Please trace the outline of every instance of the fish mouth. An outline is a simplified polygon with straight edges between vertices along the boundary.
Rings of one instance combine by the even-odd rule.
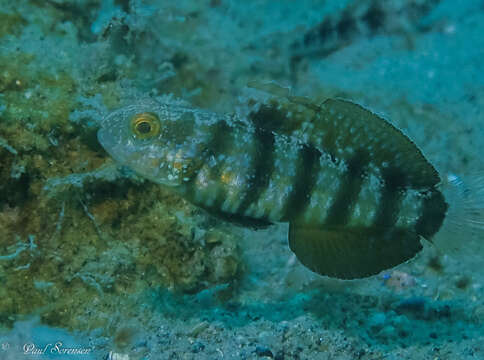
[[[107,130],[103,128],[102,128],[98,130],[97,134],[97,138],[102,147],[112,156],[113,155],[111,150],[114,146],[112,139],[112,136],[107,136],[109,135]]]
[[[112,158],[117,162],[124,165],[126,162],[126,157],[119,153],[119,144],[115,140],[116,138],[112,136],[108,129],[104,128],[98,129],[97,136],[98,141],[103,148],[109,155]]]
[[[129,145],[124,145],[119,142],[115,136],[106,128],[100,128],[97,133],[97,137],[99,142],[104,149],[113,160],[118,164],[132,168],[135,166],[139,159],[139,154],[135,151],[130,151]]]

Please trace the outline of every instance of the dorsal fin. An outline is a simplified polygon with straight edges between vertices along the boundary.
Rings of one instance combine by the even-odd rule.
[[[434,167],[428,162],[414,143],[400,130],[384,119],[359,105],[346,100],[336,99],[328,99],[321,106],[321,121],[315,122],[315,129],[311,137],[311,142],[316,142],[320,135],[324,137],[322,146],[330,149],[338,144],[348,149],[360,148],[372,150],[371,162],[379,168],[400,168],[405,174],[407,185],[414,188],[431,187],[436,185],[440,182],[440,178]],[[332,134],[327,134],[330,127]],[[345,153],[343,150],[343,158]]]
[[[426,188],[435,186],[440,182],[440,178],[436,170],[425,158],[417,147],[409,138],[393,125],[377,115],[359,105],[347,100],[337,99],[328,99],[320,104],[312,103],[309,99],[296,97],[287,94],[282,97],[272,97],[254,109],[249,115],[250,120],[260,129],[284,136],[288,136],[299,139],[307,145],[315,147],[322,153],[328,154],[337,162],[341,160],[347,162],[359,151],[368,152],[373,167],[382,170],[396,168],[402,169],[406,177],[406,186],[413,188]]]
[[[283,97],[287,98],[290,97],[291,91],[290,87],[285,87],[279,84],[274,81],[266,81],[252,80],[247,83],[247,87],[268,93],[269,94],[278,97]]]

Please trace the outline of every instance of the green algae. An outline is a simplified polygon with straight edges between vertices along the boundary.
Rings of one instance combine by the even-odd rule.
[[[75,329],[92,329],[98,327],[105,327],[117,310],[119,299],[131,294],[137,294],[152,287],[166,287],[178,292],[196,292],[214,283],[230,282],[237,278],[240,270],[238,250],[234,236],[227,231],[210,229],[202,230],[205,216],[179,199],[155,185],[136,184],[126,181],[112,184],[97,180],[81,189],[65,189],[53,196],[39,190],[37,181],[31,180],[27,190],[39,194],[20,201],[14,198],[10,199],[12,205],[4,205],[0,214],[1,247],[2,254],[12,253],[19,239],[23,239],[34,233],[37,245],[36,250],[26,250],[12,260],[0,262],[0,276],[4,281],[0,306],[1,322],[10,324],[19,316],[34,313],[39,314],[45,323]],[[194,231],[202,231],[203,235],[194,241]],[[47,171],[40,163],[38,178]],[[208,244],[204,247],[205,238]],[[87,151],[80,154],[86,156]]]
[[[5,108],[0,114],[0,162],[0,256],[0,278],[3,284],[0,290],[0,324],[8,327],[22,317],[37,313],[46,324],[80,330],[103,328],[114,333],[116,329],[108,326],[119,313],[119,307],[135,309],[136,297],[152,288],[166,288],[173,292],[194,293],[217,284],[235,282],[240,275],[242,267],[236,237],[228,227],[208,221],[207,215],[156,185],[117,177],[106,178],[100,177],[83,178],[79,186],[70,181],[69,175],[93,172],[111,162],[104,151],[95,144],[95,130],[69,121],[69,115],[78,105],[77,99],[81,90],[84,95],[102,94],[105,103],[112,107],[117,103],[117,84],[107,81],[84,87],[69,68],[47,71],[37,65],[36,54],[17,52],[13,62],[11,56],[0,56],[0,90]],[[46,190],[46,183],[55,178],[69,180]],[[34,239],[36,247],[28,247],[29,239]]]
[[[16,13],[11,14],[0,12],[0,38],[6,35],[17,35],[20,33],[21,29],[27,22],[20,14]]]
[[[0,275],[4,281],[0,306],[3,322],[11,323],[21,315],[36,313],[48,324],[76,329],[90,329],[106,326],[111,316],[117,312],[116,305],[126,295],[139,293],[153,287],[166,287],[178,292],[196,292],[211,284],[230,282],[237,278],[240,271],[238,250],[235,237],[226,230],[217,230],[203,225],[205,215],[157,186],[149,184],[134,184],[125,180],[113,185],[99,180],[86,185],[84,189],[66,189],[52,196],[40,191],[39,195],[20,202],[15,199],[10,199],[14,205],[4,205],[0,214],[0,231],[5,235],[1,241],[2,254],[12,253],[18,241],[34,233],[37,246],[35,250],[26,250],[12,260],[0,262]],[[35,188],[36,184],[33,180],[28,189]],[[45,171],[41,165],[39,177]],[[201,231],[202,235],[193,235],[197,231]]]
[[[65,71],[54,76],[35,67],[35,55],[19,53],[15,55],[17,61],[12,61],[10,56],[0,58],[0,67],[2,71],[0,75],[0,90],[3,94],[2,101],[6,103],[6,107],[1,116],[2,122],[1,132],[4,138],[8,138],[11,146],[19,151],[37,151],[41,153],[47,151],[50,147],[54,146],[52,138],[53,130],[65,134],[73,133],[72,125],[68,121],[68,117],[73,105],[72,95],[75,89],[75,82]],[[49,142],[49,133],[51,138]]]
[[[209,71],[198,62],[191,58],[187,54],[181,53],[176,53],[171,61],[178,76],[172,77],[163,82],[162,87],[172,93],[177,97],[182,98],[190,97],[190,101],[193,105],[197,106],[214,107],[223,93],[217,85],[220,80],[216,81],[220,74],[213,71]]]

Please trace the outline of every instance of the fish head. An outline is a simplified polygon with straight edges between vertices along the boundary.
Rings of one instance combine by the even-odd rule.
[[[157,183],[173,187],[181,185],[184,181],[188,181],[200,155],[197,146],[197,141],[192,132],[195,122],[195,116],[192,109],[167,104],[155,103],[150,102],[127,106],[112,112],[101,121],[98,133],[98,139],[100,143],[116,162],[131,169],[141,176]]]

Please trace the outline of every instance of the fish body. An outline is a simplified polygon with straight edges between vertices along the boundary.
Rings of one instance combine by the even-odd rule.
[[[359,278],[372,275],[410,259],[421,249],[420,236],[429,239],[439,230],[446,215],[448,205],[437,186],[441,180],[438,173],[417,148],[403,133],[381,118],[360,106],[346,100],[330,99],[320,104],[289,97],[273,97],[261,103],[252,102],[245,114],[223,115],[174,103],[144,102],[114,111],[103,120],[98,136],[100,142],[114,159],[146,178],[169,187],[189,201],[222,218],[246,225],[259,226],[280,222],[289,222],[289,245],[303,264],[319,274],[346,279]]]

